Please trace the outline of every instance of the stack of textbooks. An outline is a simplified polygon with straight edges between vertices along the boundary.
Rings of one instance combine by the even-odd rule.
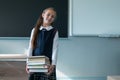
[[[46,65],[50,65],[50,62],[48,57],[44,56],[30,56],[32,57],[28,57],[28,61],[27,65],[30,72],[48,72],[48,66]]]

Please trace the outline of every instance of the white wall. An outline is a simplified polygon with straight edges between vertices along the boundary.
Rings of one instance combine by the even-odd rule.
[[[72,0],[73,6],[73,35],[82,36],[96,36],[102,34],[102,35],[105,34],[115,34],[120,35],[120,21],[119,23],[120,19],[120,0]]]

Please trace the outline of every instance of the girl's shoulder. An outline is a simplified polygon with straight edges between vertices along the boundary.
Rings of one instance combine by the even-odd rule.
[[[55,27],[53,27],[53,31],[57,32],[59,30]]]

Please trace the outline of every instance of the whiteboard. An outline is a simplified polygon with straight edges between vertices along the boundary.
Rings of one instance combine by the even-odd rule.
[[[72,4],[73,8],[72,12],[73,16],[72,15],[73,22],[72,29],[73,27],[72,32],[73,36],[92,36],[108,34],[113,35],[120,35],[120,0],[73,0]]]

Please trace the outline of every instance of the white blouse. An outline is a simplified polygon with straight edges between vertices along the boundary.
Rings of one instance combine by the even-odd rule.
[[[56,65],[57,60],[58,46],[58,40],[59,36],[58,35],[58,31],[57,31],[54,38],[53,45],[53,46],[52,50],[53,48],[52,52],[53,50],[52,55],[52,65]],[[28,58],[30,56],[32,56],[32,52],[33,50],[31,45],[31,41],[33,36],[34,31],[34,27],[31,32],[31,37],[30,38],[29,45],[27,53]],[[52,29],[54,27],[50,26],[46,27],[41,26],[40,29],[40,30],[44,28],[48,31]],[[27,60],[27,62],[28,62],[28,61]]]

